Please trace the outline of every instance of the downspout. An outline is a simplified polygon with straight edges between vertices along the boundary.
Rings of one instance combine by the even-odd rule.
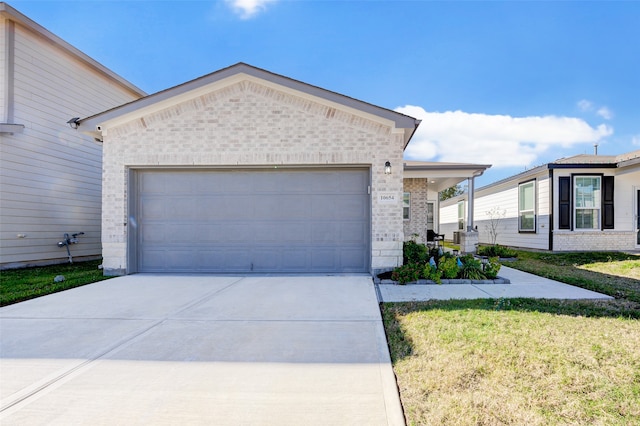
[[[553,243],[554,221],[554,176],[553,169],[549,167],[549,220],[548,243],[548,250],[553,252]]]
[[[474,181],[475,177],[481,176],[485,171],[475,171],[472,177],[468,178],[468,197],[469,201],[467,211],[468,209],[467,220],[467,232],[475,232],[474,225],[474,210],[475,194]]]

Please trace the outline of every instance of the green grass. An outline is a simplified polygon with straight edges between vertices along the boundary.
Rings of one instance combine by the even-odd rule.
[[[616,310],[605,307],[581,305],[590,316],[579,316],[580,309],[572,302],[525,299],[477,300],[441,301],[383,304],[383,317],[404,411],[409,425],[445,424],[450,425],[502,424],[513,425],[584,424],[619,425],[640,424],[640,323],[637,319],[621,318]]]
[[[635,304],[640,310],[640,256],[616,252],[562,253],[553,253],[518,251],[518,257],[516,261],[503,263],[507,266],[569,284],[606,294]]]
[[[65,264],[0,271],[0,307],[37,297],[61,291],[106,279],[98,266],[102,261],[90,261],[71,264]],[[53,279],[58,275],[65,276],[65,281],[56,284]]]
[[[640,257],[621,253],[540,253],[518,251],[518,260],[504,265],[613,296],[615,300],[486,299],[382,304],[383,318],[406,419],[409,425],[467,425],[490,424],[521,425],[574,424],[619,425],[640,424],[640,279]]]

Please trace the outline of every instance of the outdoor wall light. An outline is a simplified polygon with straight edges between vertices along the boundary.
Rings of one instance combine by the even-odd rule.
[[[75,117],[73,118],[72,118],[68,121],[67,122],[71,128],[76,129],[77,129],[79,125],[80,117]]]
[[[387,160],[385,164],[385,168],[384,170],[385,174],[391,174],[391,163],[388,161]]]

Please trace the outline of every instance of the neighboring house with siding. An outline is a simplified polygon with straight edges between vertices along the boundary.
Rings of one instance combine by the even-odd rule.
[[[79,243],[71,247],[72,254],[81,258],[99,257],[101,253],[101,200],[102,147],[91,138],[72,129],[67,122],[71,117],[86,116],[140,98],[145,93],[5,3],[0,2],[0,268],[4,268],[67,261],[66,249],[56,246],[65,233],[85,232]]]
[[[394,268],[402,263],[402,245],[409,231],[424,234],[429,221],[420,211],[436,195],[437,183],[458,182],[481,172],[488,166],[441,167],[427,163],[405,164],[402,154],[420,122],[414,118],[242,63],[238,64],[79,121],[79,130],[103,141],[104,168],[102,240],[105,275],[117,275],[144,272],[254,273],[371,273]],[[405,208],[403,197],[408,191],[413,197]]]
[[[474,220],[478,231],[480,243],[488,244],[493,242],[490,231],[493,218],[497,236],[496,243],[507,246],[558,251],[621,250],[640,250],[640,150],[620,155],[578,155],[557,160],[475,190]],[[464,222],[468,196],[464,194],[441,203],[441,229],[447,233],[447,238],[451,239],[453,234]]]

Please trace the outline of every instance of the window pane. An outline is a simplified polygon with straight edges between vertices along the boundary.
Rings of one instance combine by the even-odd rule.
[[[520,185],[520,195],[519,210],[534,210],[534,181],[526,184]]]
[[[520,218],[520,230],[528,230],[532,231],[535,230],[535,215],[532,213],[521,213]]]
[[[597,229],[600,227],[599,222],[599,209],[580,209],[576,211],[576,229]]]
[[[408,220],[410,219],[410,193],[403,193],[403,219]]]
[[[434,203],[427,203],[427,229],[429,230],[433,230],[434,228]]]
[[[600,205],[600,177],[575,177],[575,206],[578,208],[586,207],[587,208],[598,208]]]

